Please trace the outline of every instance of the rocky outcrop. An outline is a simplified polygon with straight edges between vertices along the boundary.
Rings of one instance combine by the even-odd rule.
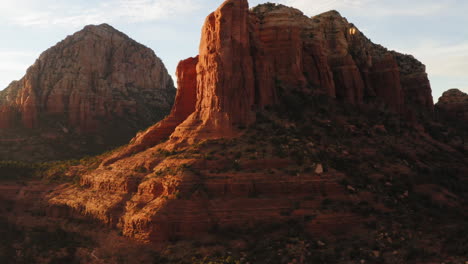
[[[435,106],[438,114],[442,116],[442,118],[446,118],[452,121],[463,122],[468,123],[468,94],[465,93],[457,89],[451,89],[443,93],[438,102]]]
[[[102,141],[107,141],[110,133],[117,138],[111,145],[122,144],[130,139],[132,134],[162,119],[169,111],[174,100],[175,90],[172,80],[162,62],[152,50],[140,44],[108,25],[104,24],[97,26],[87,26],[82,30],[68,37],[43,53],[20,81],[16,81],[0,93],[0,135],[12,130],[26,131],[30,135],[37,132],[51,134],[55,137],[65,137],[70,134],[98,137]]]
[[[206,18],[202,31],[199,60],[197,67],[197,99],[195,112],[176,129],[173,138],[182,138],[187,139],[204,137],[208,138],[230,136],[237,127],[249,125],[255,121],[255,116],[252,108],[254,104],[255,92],[254,62],[250,53],[251,47],[249,32],[249,14],[247,1],[225,1],[220,8]]]
[[[404,101],[404,108],[413,112],[417,112],[423,109],[433,111],[434,106],[431,86],[426,71],[426,67],[419,61],[410,55],[405,55],[395,52],[391,52],[396,59],[400,73],[401,84],[403,89]]]

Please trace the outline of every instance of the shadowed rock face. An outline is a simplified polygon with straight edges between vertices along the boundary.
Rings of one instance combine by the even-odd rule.
[[[166,118],[152,126],[145,131],[138,133],[136,137],[132,139],[131,144],[122,151],[118,152],[113,156],[105,161],[103,164],[106,165],[110,164],[118,160],[146,149],[147,148],[155,145],[172,135],[176,128],[191,114],[195,111],[197,93],[196,95],[197,80],[196,67],[199,60],[198,56],[194,58],[190,58],[180,62],[177,68],[178,84],[178,90],[174,105],[170,114]]]
[[[442,118],[447,118],[452,121],[456,121],[461,123],[464,122],[468,122],[468,95],[465,93],[457,89],[451,89],[443,93],[438,102],[435,106],[438,114],[442,115]]]
[[[451,146],[465,153],[468,153],[468,94],[465,93],[457,89],[450,89],[443,93],[435,106],[435,119],[442,124],[444,124],[433,128],[432,134],[439,139],[442,140]]]
[[[169,111],[174,100],[175,90],[172,80],[162,62],[150,49],[140,44],[108,25],[104,24],[97,26],[89,26],[67,38],[43,53],[22,79],[14,82],[0,93],[0,134],[13,130],[31,133],[47,134],[51,137],[58,138],[66,137],[68,133],[83,136],[103,137],[105,142],[111,130],[118,139],[113,142],[107,142],[110,146],[124,143],[137,131],[162,119]]]

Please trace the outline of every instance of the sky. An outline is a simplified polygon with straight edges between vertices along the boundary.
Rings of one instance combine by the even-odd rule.
[[[20,79],[43,51],[89,24],[108,23],[137,41],[151,48],[162,59],[171,75],[175,77],[175,69],[179,61],[197,54],[202,25],[206,16],[220,5],[224,0],[13,0],[0,0],[0,34],[3,38],[0,42],[0,90],[6,88],[11,81]],[[374,42],[396,51],[413,55],[426,65],[433,91],[433,96],[436,102],[444,90],[458,88],[468,93],[468,15],[468,0],[283,0],[268,1],[283,4],[300,9],[309,17],[333,9],[337,10]],[[267,1],[257,0],[250,0],[251,7]]]

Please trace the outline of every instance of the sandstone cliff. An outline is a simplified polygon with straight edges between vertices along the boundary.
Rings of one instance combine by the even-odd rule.
[[[20,81],[16,81],[0,93],[0,142],[24,138],[31,145],[39,145],[35,149],[45,155],[45,159],[58,158],[55,150],[45,150],[51,143],[46,140],[64,141],[63,150],[70,144],[78,145],[75,151],[80,154],[93,153],[128,141],[134,133],[160,120],[169,112],[174,100],[175,90],[172,80],[162,62],[150,49],[136,42],[107,24],[96,26],[87,26],[82,30],[68,37],[43,53]],[[0,153],[0,158],[8,158],[29,159],[24,157],[28,153]],[[9,148],[11,152],[16,147],[4,145],[3,149]],[[88,146],[80,146],[82,140],[86,141]],[[70,136],[81,139],[70,140]],[[97,144],[96,149],[88,149]],[[29,142],[36,135],[34,142]],[[83,139],[91,136],[94,139]]]

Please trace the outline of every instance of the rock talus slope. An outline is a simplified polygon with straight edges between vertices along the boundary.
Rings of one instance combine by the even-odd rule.
[[[125,235],[146,241],[158,241],[178,237],[191,237],[214,228],[253,225],[259,222],[284,222],[290,219],[312,217],[325,199],[360,199],[360,195],[348,196],[353,189],[339,184],[345,175],[331,168],[324,171],[321,164],[310,163],[311,168],[295,172],[296,161],[289,157],[273,155],[265,144],[265,151],[248,150],[254,153],[250,160],[241,159],[234,140],[247,140],[241,136],[243,128],[258,122],[256,114],[266,108],[283,103],[284,97],[297,92],[306,97],[323,94],[349,104],[360,105],[384,102],[396,113],[432,110],[430,87],[422,64],[411,57],[392,52],[372,43],[355,27],[333,10],[309,19],[296,9],[266,3],[249,11],[247,0],[227,0],[214,12],[208,16],[203,27],[199,56],[180,62],[178,69],[179,89],[172,112],[165,120],[137,135],[127,147],[111,155],[99,168],[84,175],[80,181],[81,188],[65,186],[50,195],[50,214],[56,216],[70,216],[77,213],[94,217],[111,226],[121,228]],[[360,221],[359,217],[350,212],[340,214],[321,215],[331,227],[346,219],[348,225]],[[307,157],[309,148],[313,148],[314,144],[304,139],[291,139],[292,143],[284,148],[299,147],[298,157]],[[320,230],[320,220],[308,223],[311,229]],[[281,141],[275,141],[274,146],[284,150]],[[219,141],[209,140],[224,138]]]
[[[19,131],[31,137],[37,135],[38,142],[47,138],[64,138],[70,135],[88,136],[100,138],[97,142],[110,140],[109,131],[117,138],[111,145],[108,141],[108,147],[128,141],[132,134],[162,119],[169,111],[172,105],[175,93],[173,82],[162,62],[150,49],[136,42],[107,24],[96,26],[87,26],[82,30],[68,37],[43,53],[29,69],[22,79],[14,82],[0,93],[0,134],[5,138],[11,135],[10,131]]]

